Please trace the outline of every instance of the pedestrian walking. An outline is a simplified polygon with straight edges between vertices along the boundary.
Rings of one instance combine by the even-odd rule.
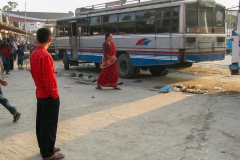
[[[61,149],[55,146],[56,137],[58,121],[60,102],[56,77],[55,75],[54,64],[53,60],[47,49],[50,45],[52,41],[51,36],[52,36],[51,31],[47,28],[40,28],[37,32],[37,36],[38,46],[33,52],[31,56],[30,55],[31,74],[36,86],[37,109],[36,122],[36,134],[39,148],[42,155],[43,160],[56,160],[64,158],[64,154],[60,153],[55,153]]]
[[[111,33],[107,33],[105,36],[105,41],[102,46],[103,46],[103,50],[102,65],[102,69],[97,81],[97,85],[96,89],[102,89],[102,87],[113,87],[114,89],[121,90],[118,86],[118,69],[117,62],[116,51],[114,42],[112,42],[112,35]]]
[[[4,67],[4,71],[6,71],[6,74],[9,74],[10,68],[10,55],[8,46],[7,39],[6,37],[3,38],[4,42],[3,42],[0,47],[2,58],[3,65]]]
[[[6,86],[8,85],[8,82],[4,80],[3,79],[3,75],[4,69],[3,64],[1,58],[0,60],[0,102],[13,116],[13,122],[17,122],[20,118],[21,114],[14,106],[10,104],[9,100],[4,97],[3,94],[2,90],[1,89],[1,85]]]
[[[7,40],[8,45],[8,49],[10,62],[10,70],[13,70],[14,68],[14,57],[13,53],[15,52],[15,48],[12,44],[9,38]]]
[[[20,45],[16,46],[19,48],[15,51],[15,53],[18,57],[18,62],[17,60],[18,68],[19,69],[23,69],[23,61],[24,53],[22,49],[21,50]]]

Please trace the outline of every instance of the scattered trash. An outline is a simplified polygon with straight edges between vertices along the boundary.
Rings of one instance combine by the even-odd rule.
[[[142,80],[135,80],[134,82],[138,83],[142,82]]]
[[[89,74],[88,78],[92,78],[94,76],[90,75]]]
[[[172,89],[172,88],[168,86],[165,86],[161,88],[159,92],[160,93],[167,93],[173,90]]]
[[[81,73],[77,75],[79,76],[77,77],[83,77],[83,73]]]
[[[123,82],[119,82],[121,83],[118,83],[118,85],[123,85]]]
[[[91,98],[95,98],[92,94]]]
[[[76,75],[76,73],[72,73],[71,72],[70,77],[75,77]]]
[[[179,92],[179,91],[183,92],[192,93],[202,94],[206,94],[209,92],[207,91],[202,91],[195,86],[188,86],[188,87],[181,85],[178,84],[173,86],[173,91],[175,91]]]
[[[181,92],[181,89],[175,86],[171,89],[176,92]]]
[[[65,88],[69,88],[71,87],[65,84],[63,84],[63,87]]]
[[[212,89],[217,90],[221,90],[221,87],[215,87]]]

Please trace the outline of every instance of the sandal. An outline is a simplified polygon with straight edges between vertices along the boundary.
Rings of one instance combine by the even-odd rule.
[[[62,159],[66,156],[64,154],[60,153],[55,153],[54,155],[48,158],[43,158],[43,160],[57,160]]]
[[[61,150],[61,148],[59,147],[54,147],[54,152],[57,152]],[[40,150],[40,154],[43,154],[41,152]]]
[[[97,89],[102,89],[100,86],[96,86],[98,87],[94,87]]]
[[[117,87],[113,89],[117,90],[121,90],[121,88]]]

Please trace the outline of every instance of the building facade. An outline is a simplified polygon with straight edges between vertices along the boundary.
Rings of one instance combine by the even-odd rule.
[[[74,13],[71,12],[67,13],[62,13],[42,12],[29,12],[13,11],[9,12],[1,11],[0,9],[0,40],[4,37],[10,37],[14,36],[16,39],[21,40],[27,40],[29,35],[32,34],[36,33],[37,30],[42,27],[46,24],[54,24],[56,23],[56,19],[61,18],[74,16]]]

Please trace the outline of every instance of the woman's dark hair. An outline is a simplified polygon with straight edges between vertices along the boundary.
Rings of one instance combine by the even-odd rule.
[[[107,39],[111,33],[106,33],[105,36],[105,40],[107,40]]]
[[[52,34],[50,30],[51,29],[45,28],[40,28],[39,30],[38,28],[37,35],[37,41],[40,43],[44,43],[49,42],[47,41],[51,38]]]
[[[17,48],[20,49],[20,45],[18,45]]]
[[[8,37],[7,40],[8,44],[10,41],[10,39]]]

